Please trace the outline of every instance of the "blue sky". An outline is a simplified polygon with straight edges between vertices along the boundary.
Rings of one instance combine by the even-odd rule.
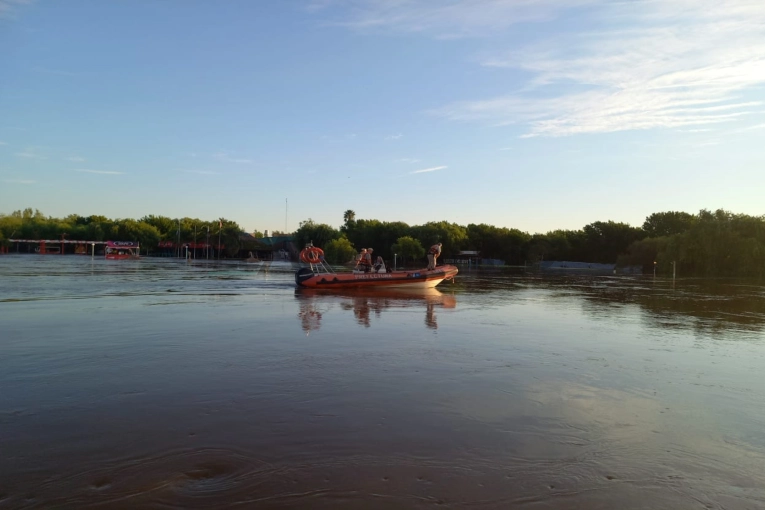
[[[535,232],[580,227],[597,220],[614,220],[640,225],[652,211],[722,209],[756,215],[765,214],[765,10],[761,0],[636,0],[624,2],[588,0],[438,0],[174,1],[0,0],[0,214],[33,206],[52,216],[101,214],[119,219],[150,214],[233,219],[248,230],[293,230],[306,218],[340,227],[344,210],[353,209],[358,217],[415,224],[443,220],[461,224],[484,223]]]

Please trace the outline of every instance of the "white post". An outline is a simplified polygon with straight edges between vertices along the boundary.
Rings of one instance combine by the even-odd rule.
[[[676,275],[676,261],[674,261],[672,262],[673,268],[673,280],[675,279]]]
[[[95,250],[95,243],[92,243],[92,253],[91,257],[94,258]]]
[[[394,270],[398,269],[397,268],[397,255],[398,254],[394,253]]]

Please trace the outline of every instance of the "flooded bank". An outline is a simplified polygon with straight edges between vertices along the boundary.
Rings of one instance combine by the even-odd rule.
[[[496,508],[765,508],[765,284],[748,281],[667,280],[623,277],[546,277],[498,270],[466,271],[429,293],[309,292],[295,289],[291,268],[287,264],[186,263],[173,260],[105,261],[82,257],[0,256],[0,508]]]

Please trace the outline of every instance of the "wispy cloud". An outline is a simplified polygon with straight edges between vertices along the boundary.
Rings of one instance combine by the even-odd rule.
[[[765,10],[758,0],[731,0],[723,5],[711,0],[667,0],[661,1],[603,3],[597,11],[600,20],[610,20],[621,26],[617,30],[568,33],[553,41],[510,50],[504,56],[485,60],[484,66],[521,69],[532,77],[517,91],[495,98],[456,102],[435,112],[454,120],[477,120],[500,125],[517,124],[528,126],[525,136],[563,136],[576,134],[733,123],[757,110],[762,101],[743,101],[744,94],[765,83]]]
[[[77,156],[71,156],[64,159],[68,160],[66,161],[75,162],[82,162],[86,161],[85,158],[84,158]]]
[[[706,141],[701,142],[691,145],[694,147],[699,148],[713,146],[719,145],[722,142],[719,140],[708,140]]]
[[[251,159],[231,157],[227,152],[222,151],[214,154],[214,158],[222,162],[230,163],[245,164],[250,164],[254,162]]]
[[[15,153],[16,156],[21,158],[43,160],[47,159],[47,156],[35,151],[28,149],[21,152]]]
[[[220,175],[220,172],[203,170],[183,170],[183,172],[188,173],[199,175]]]
[[[315,13],[334,20],[334,24],[361,31],[418,34],[430,37],[480,37],[485,44],[483,66],[498,69],[510,69],[506,94],[455,101],[431,112],[449,119],[500,125],[517,125],[525,131],[525,137],[568,135],[662,128],[705,127],[721,124],[735,124],[760,110],[761,101],[746,99],[765,84],[765,11],[762,0],[650,0],[619,2],[604,0],[322,0]],[[508,43],[511,25],[534,24],[520,43]]]
[[[30,4],[33,0],[0,0],[0,18],[8,18],[13,17],[15,11],[17,7],[21,5]]]
[[[31,68],[32,71],[37,73],[48,74],[59,76],[69,76],[67,77],[81,76],[82,73],[73,72],[64,70],[47,68],[45,67],[36,66]]]
[[[113,171],[98,170],[86,169],[77,169],[75,170],[76,172],[85,173],[105,175],[123,175],[124,173],[125,172]]]
[[[410,172],[412,174],[416,174],[423,173],[432,172],[448,168],[447,166],[439,166],[435,167],[432,167],[418,170]]]
[[[4,146],[8,145],[7,142],[3,141],[0,141],[0,146]]]
[[[3,182],[10,184],[31,185],[36,184],[37,181],[33,180],[19,179],[5,179]]]
[[[397,140],[402,138],[403,136],[403,134],[399,133],[398,134],[394,134],[386,136],[386,140]]]
[[[408,158],[401,158],[395,161],[398,162],[410,164],[412,164],[417,163],[421,161],[420,159]]]
[[[328,10],[329,24],[342,26],[361,31],[381,31],[405,33],[423,33],[442,38],[473,36],[483,36],[488,32],[503,29],[518,23],[551,19],[563,10],[594,3],[598,0],[475,0],[457,1],[435,0],[323,0],[319,2],[315,1],[310,5],[313,11]],[[334,19],[334,7],[343,14]]]

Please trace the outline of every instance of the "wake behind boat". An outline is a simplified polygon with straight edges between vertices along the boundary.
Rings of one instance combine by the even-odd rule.
[[[392,271],[388,272],[358,271],[336,273],[325,263],[322,249],[308,245],[300,254],[300,260],[308,265],[308,267],[301,267],[295,274],[296,284],[301,287],[320,288],[405,288],[433,288],[446,279],[452,279],[458,274],[458,267],[450,265],[439,266],[432,270],[425,269]]]

